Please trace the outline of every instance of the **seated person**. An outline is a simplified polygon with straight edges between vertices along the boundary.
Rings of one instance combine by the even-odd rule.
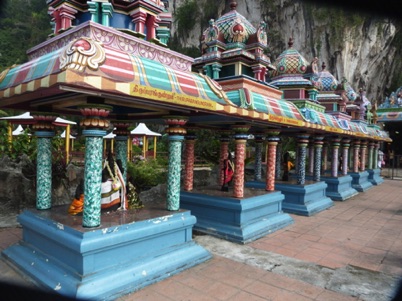
[[[113,210],[120,209],[125,210],[127,209],[126,194],[126,189],[122,172],[121,162],[117,163],[114,160],[110,152],[108,157],[104,164],[104,168],[102,172],[101,200],[101,209]]]

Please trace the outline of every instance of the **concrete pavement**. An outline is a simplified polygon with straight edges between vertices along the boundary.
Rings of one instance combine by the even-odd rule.
[[[374,301],[391,300],[398,285],[402,270],[402,182],[386,179],[384,183],[343,202],[336,202],[333,207],[310,217],[291,215],[296,220],[294,224],[246,245],[239,245],[206,235],[194,234],[194,239],[213,254],[213,258],[208,261],[165,280],[146,287],[136,292],[121,297],[117,300],[248,300],[357,300]],[[32,287],[36,287],[1,259],[0,264],[0,280]],[[21,238],[22,230],[9,221],[10,227],[0,228],[0,250],[4,249]]]

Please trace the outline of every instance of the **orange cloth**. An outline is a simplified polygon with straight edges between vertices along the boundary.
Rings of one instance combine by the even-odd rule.
[[[82,212],[83,211],[84,201],[84,196],[85,195],[81,194],[79,199],[77,199],[75,198],[72,202],[68,210],[68,213],[72,215],[76,215]]]

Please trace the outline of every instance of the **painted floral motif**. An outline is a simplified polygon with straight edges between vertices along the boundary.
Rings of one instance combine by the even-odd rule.
[[[36,208],[42,210],[51,208],[51,202],[52,180],[52,173],[51,150],[51,138],[38,137],[37,164],[37,195]]]
[[[117,39],[117,44],[119,48],[120,49],[126,52],[133,53],[137,51],[137,43],[131,40],[129,40],[123,37],[119,36]]]
[[[115,36],[114,35],[113,33],[102,30],[101,29],[93,28],[93,34],[97,41],[99,41],[106,45],[112,44],[113,41]]]
[[[96,227],[100,225],[101,205],[101,187],[102,161],[103,139],[102,137],[86,137],[85,152],[85,157],[84,188],[85,186],[84,193],[85,197],[84,200],[83,223],[83,227]]]
[[[319,145],[316,144],[314,148],[315,151],[314,156],[314,165],[313,180],[316,181],[320,181],[321,169],[321,165],[322,157],[321,159],[322,151],[322,145],[319,144]]]

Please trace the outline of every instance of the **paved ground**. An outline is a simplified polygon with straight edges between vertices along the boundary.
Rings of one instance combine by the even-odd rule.
[[[320,300],[324,301],[337,300],[357,300],[374,301],[391,300],[402,272],[402,181],[386,180],[384,183],[344,202],[336,202],[335,206],[312,217],[291,216],[296,220],[294,224],[246,245],[235,244],[206,235],[197,235],[193,238],[213,254],[213,259],[172,277],[120,298],[117,300],[234,300]],[[21,239],[21,229],[14,226],[0,229],[0,246],[1,250]],[[30,282],[22,277],[11,268],[4,261],[0,260],[0,280],[16,282],[24,285],[33,286]]]

